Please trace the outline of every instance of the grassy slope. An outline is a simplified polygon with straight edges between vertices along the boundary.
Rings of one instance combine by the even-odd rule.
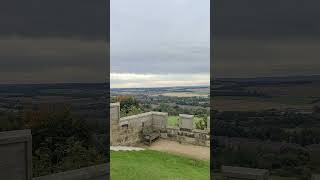
[[[111,173],[111,179],[114,180],[173,180],[171,179],[180,180],[209,180],[209,162],[205,161],[194,160],[189,158],[156,151],[146,150],[147,151],[129,152],[117,152],[111,151],[111,167],[110,165]]]

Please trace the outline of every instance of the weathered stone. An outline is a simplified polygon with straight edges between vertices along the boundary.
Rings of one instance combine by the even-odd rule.
[[[320,180],[320,174],[312,174],[311,179],[312,180]]]
[[[181,114],[179,115],[180,121],[180,127],[181,129],[192,130],[193,128],[193,120],[194,116],[192,115]]]
[[[0,132],[0,179],[7,180],[32,180],[32,138],[30,130],[20,130],[17,131]]]
[[[210,133],[210,116],[208,116],[207,121],[207,129]]]
[[[142,138],[142,128],[150,128],[154,130],[158,130],[161,134],[160,138],[166,138],[184,143],[207,146],[210,145],[210,138],[206,138],[209,134],[207,129],[203,130],[199,130],[194,128],[193,120],[194,116],[190,115],[181,114],[180,117],[181,121],[180,127],[174,126],[167,126],[168,113],[160,112],[149,112],[131,116],[120,118],[120,103],[115,103],[110,106],[112,108],[111,113],[111,117],[113,118],[111,122],[110,131],[111,132],[110,139],[111,145],[135,145],[141,142]]]

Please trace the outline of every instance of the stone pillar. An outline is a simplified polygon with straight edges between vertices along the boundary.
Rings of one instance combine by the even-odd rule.
[[[194,117],[193,115],[181,114],[179,114],[180,121],[180,125],[179,126],[181,129],[192,130],[194,127],[193,121]]]
[[[152,128],[158,130],[158,129],[161,130],[165,130],[167,125],[168,115],[168,113],[162,112],[152,112]]]
[[[210,133],[210,116],[208,116],[207,119],[207,129]]]
[[[14,131],[0,132],[0,179],[7,180],[32,180],[32,138],[30,130],[17,130],[19,131]]]
[[[114,145],[118,143],[120,127],[119,128],[120,112],[120,103],[111,103],[110,106],[110,145]]]

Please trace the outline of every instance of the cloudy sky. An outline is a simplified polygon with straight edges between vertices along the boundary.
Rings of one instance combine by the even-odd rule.
[[[319,21],[320,17],[320,1],[316,0],[232,0],[217,0],[215,3],[214,13],[215,17],[212,22],[215,28],[213,53],[212,74],[213,77],[244,77],[279,76],[304,75],[309,75],[320,74],[320,25]]]
[[[94,0],[90,1],[86,0],[34,0],[30,1],[10,0],[1,0],[0,7],[0,84],[15,83],[66,83],[83,82],[87,83],[100,82],[105,82],[108,75],[106,42],[109,29],[109,25],[105,0]]]
[[[115,88],[134,87],[184,86],[187,85],[209,85],[210,76],[210,0],[204,0],[199,1],[191,0],[111,0],[111,14],[110,45],[111,87]]]

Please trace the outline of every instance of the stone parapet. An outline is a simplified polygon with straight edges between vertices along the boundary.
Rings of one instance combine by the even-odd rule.
[[[17,130],[19,131],[14,131],[0,132],[0,179],[9,180],[13,179],[26,180],[32,180],[32,138],[30,130]]]

